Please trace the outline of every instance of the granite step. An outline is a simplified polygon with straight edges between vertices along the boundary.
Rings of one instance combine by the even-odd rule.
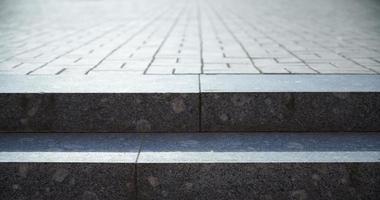
[[[255,132],[260,131],[273,132],[333,132],[349,131],[354,132],[380,132],[380,76],[376,75],[184,75],[180,76],[160,75],[128,76],[124,77],[90,75],[86,76],[0,76],[0,96],[0,132],[143,132]]]
[[[220,75],[218,76],[201,76],[201,125],[202,131],[220,132],[241,131],[263,131],[276,132],[281,131],[288,132],[299,131],[303,132],[354,131],[358,132],[367,131],[380,132],[380,76],[352,75],[268,75],[264,76],[256,75]]]
[[[201,133],[160,133],[148,134],[118,133],[86,133],[78,134],[68,133],[64,134],[50,133],[41,134],[13,133],[1,133],[0,138],[0,199],[21,199],[25,198],[42,199],[377,199],[380,194],[380,135],[376,133]]]

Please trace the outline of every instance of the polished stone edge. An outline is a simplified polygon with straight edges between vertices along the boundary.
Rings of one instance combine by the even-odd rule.
[[[262,92],[380,92],[380,75],[200,75],[201,93],[229,93]]]
[[[120,152],[0,152],[0,163],[20,163],[18,162],[25,163],[135,163],[138,153]]]
[[[43,76],[7,75],[0,75],[0,93],[206,93],[223,92],[227,93],[242,92],[380,92],[380,75],[274,75],[234,75],[139,75],[133,76],[129,75],[111,76],[107,75],[77,76]]]
[[[140,154],[137,163],[341,163],[380,162],[380,152],[370,152],[365,152],[144,152]],[[0,152],[0,163],[16,163],[20,162],[35,163],[135,163],[136,160],[132,157],[136,157],[138,153],[127,153],[123,152],[119,153],[101,152]]]
[[[380,163],[380,152],[370,152],[365,152],[144,152],[140,153],[138,163],[363,163]]]
[[[141,134],[123,133],[116,134],[98,133],[93,136],[89,134],[84,135],[71,133],[48,133],[44,134],[18,133],[0,133],[0,163],[95,163],[220,163],[361,163],[373,163],[380,162],[380,135],[376,133],[165,133],[149,133]]]
[[[185,75],[181,76],[165,75],[151,75],[147,76],[139,75],[126,75],[114,76],[105,75],[99,76],[95,75],[89,76],[84,75],[80,76],[36,76],[14,75],[0,75],[0,93],[199,93],[199,75]]]
[[[144,152],[140,153],[137,164],[142,163],[363,163],[380,163],[380,152],[372,152],[366,151],[368,152]],[[136,163],[137,153],[115,152],[29,152],[0,152],[0,163]]]

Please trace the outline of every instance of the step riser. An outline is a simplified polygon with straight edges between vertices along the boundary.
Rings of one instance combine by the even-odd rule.
[[[5,132],[165,132],[169,131],[184,132],[193,132],[199,129],[198,119],[199,114],[198,101],[198,96],[191,94],[172,94],[167,93],[155,94],[128,94],[122,93],[116,94],[112,93],[86,94],[57,94],[0,94],[0,131]]]
[[[308,163],[286,164],[273,163],[251,164],[142,164],[137,168],[138,180],[138,199],[240,199],[362,199],[377,199],[380,191],[380,164],[364,164],[342,163],[338,164],[330,163]]]
[[[275,132],[280,131],[314,131],[318,132],[325,131],[380,131],[380,93],[305,93],[299,92],[297,93],[210,93],[202,94],[202,130],[211,132],[228,131],[271,131]]]
[[[377,199],[380,191],[380,163],[248,163],[244,164],[230,163],[217,163],[211,164],[205,163],[157,164],[118,164],[60,163],[1,163],[0,168],[1,179],[0,186],[1,190],[0,199],[16,199],[25,197],[57,199],[137,199],[153,199]],[[137,170],[137,178],[135,171],[135,166]]]
[[[60,199],[64,200],[77,199],[89,200],[102,199],[135,199],[136,194],[135,190],[134,165],[129,164],[83,163],[0,163],[0,199],[14,200],[15,199]]]
[[[315,132],[326,131],[380,131],[380,92],[341,93],[273,92],[262,92],[260,93],[190,93],[186,94],[172,93],[142,94],[120,93],[103,93],[93,94],[79,93],[67,94],[63,93],[47,94],[0,94],[0,131],[5,132],[202,132],[245,131],[249,132],[258,131],[311,131]]]

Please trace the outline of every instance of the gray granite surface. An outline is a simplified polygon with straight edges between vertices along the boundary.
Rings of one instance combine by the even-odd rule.
[[[54,133],[35,134],[23,133],[0,133],[0,199],[7,199],[168,199],[323,199],[376,199],[380,193],[380,167],[380,136],[376,133],[201,133],[178,133],[172,134],[154,133],[150,134],[116,133],[68,133],[64,134]]]
[[[170,134],[150,135],[146,136],[139,156],[137,172],[139,176],[137,181],[138,193],[138,199],[266,199],[356,199],[377,199],[380,193],[380,153],[380,139],[377,133],[363,133],[359,134],[349,133],[227,133],[203,133],[201,134]]]
[[[86,134],[68,133],[64,134],[48,133],[36,133],[32,134],[26,133],[0,133],[0,199],[9,200],[29,199],[96,200],[107,199],[111,200],[120,199],[135,199],[136,192],[135,183],[135,164],[141,143],[141,137],[135,134],[129,134],[109,133],[105,134],[97,133]]]
[[[120,163],[118,164],[112,163],[34,163],[0,163],[0,199],[14,200],[25,199],[58,199],[67,200],[71,199],[88,200],[98,200],[105,199],[109,200],[122,199],[135,199],[136,190],[134,180],[135,169],[134,164]]]
[[[380,131],[380,95],[376,92],[325,92],[252,92],[248,93],[201,93],[201,130],[206,132],[231,131],[306,131],[312,132],[325,131]]]
[[[138,199],[248,199],[296,199],[300,200],[311,199],[339,199],[343,200],[350,199],[378,199],[380,192],[380,165],[377,163],[372,164],[356,163],[330,163],[326,164],[320,163],[243,163],[239,164],[227,163],[216,164],[214,163],[195,163],[191,164],[187,163],[177,163],[165,164],[147,163],[145,164],[140,164],[137,172],[139,176],[137,187],[139,188]]]
[[[0,131],[15,132],[19,131],[28,132],[157,132],[226,131],[369,131],[380,131],[379,80],[378,76],[356,75],[313,75],[265,75],[205,76],[201,75],[200,80],[196,77],[186,76],[190,79],[168,78],[163,80],[159,77],[144,79],[144,84],[140,85],[141,78],[137,78],[135,84],[130,80],[117,79],[116,85],[111,84],[107,86],[105,77],[89,78],[48,78],[54,80],[50,85],[40,79],[27,78],[26,82],[21,81],[14,84],[8,82],[0,87],[0,120]],[[90,86],[86,92],[86,87],[92,83],[98,84],[98,80],[103,82],[102,87]],[[77,83],[69,80],[85,80]],[[166,83],[172,86],[165,89]],[[69,85],[66,89],[63,83]],[[149,79],[157,81],[150,82]]]
[[[57,162],[80,162],[133,163],[137,161],[141,163],[210,163],[230,162],[234,163],[251,162],[367,162],[378,162],[380,158],[380,135],[376,133],[166,133],[147,133],[143,134],[127,133],[42,133],[38,134],[22,133],[0,133],[0,162],[21,162],[27,160],[31,162],[53,162],[54,154]],[[110,158],[105,160],[102,155]]]
[[[47,94],[39,93],[29,94],[21,93],[17,94],[1,93],[0,96],[0,125],[0,131],[5,132],[166,132],[171,131],[178,132],[183,131],[188,132],[193,131],[197,131],[199,127],[199,118],[198,95],[181,93],[182,94],[166,93],[147,94],[143,93],[59,93]]]

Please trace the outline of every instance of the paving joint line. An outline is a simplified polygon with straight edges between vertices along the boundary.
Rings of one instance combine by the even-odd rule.
[[[200,57],[201,65],[201,70],[200,74],[203,74],[204,72],[204,66],[203,49],[203,34],[202,27],[201,14],[202,16],[199,0],[197,2],[197,13],[198,29],[198,34],[200,42],[200,53],[201,59]]]
[[[245,20],[240,16],[238,15],[230,9],[226,9],[228,10],[239,19],[239,20],[244,21],[251,27],[255,30],[258,31],[269,39],[278,44],[279,46],[280,47],[296,58],[298,59],[310,69],[314,71],[318,74],[320,74],[320,72],[319,71],[314,69],[315,68],[309,67],[311,66],[298,56],[288,49],[282,44],[280,43],[276,40],[267,34],[263,31],[262,31],[253,25],[249,22]],[[251,38],[253,37],[251,35],[247,35]],[[284,70],[289,71],[287,72],[292,73],[287,69]]]
[[[262,70],[257,67],[253,61],[249,53],[242,43],[227,25],[226,23],[222,18],[215,8],[213,6],[209,5],[214,13],[219,19],[222,23],[226,29],[231,35],[239,45],[246,55],[249,60],[251,64],[259,73],[263,73]]]
[[[151,60],[146,68],[143,73],[144,75],[146,74],[153,63],[154,62],[157,55],[166,41],[169,37],[179,20],[182,16],[185,9],[184,7],[179,13],[177,17],[175,19],[173,24],[172,24],[164,38],[160,44],[158,48],[153,55]]]
[[[163,16],[167,12],[165,11],[170,10],[170,8],[166,10],[152,20],[146,24],[140,29],[125,41],[117,47],[114,49],[101,60],[93,67],[86,71],[85,74],[86,75],[87,75],[97,67],[105,60],[115,52],[121,48],[126,44],[128,43],[140,33],[143,31],[158,19]]]
[[[77,47],[70,50],[56,57],[42,65],[28,72],[26,75],[29,75],[38,70],[46,66],[56,60],[76,50],[89,44],[94,41],[95,41],[100,38],[106,35],[119,28],[120,28],[120,26],[116,26],[116,27],[110,29],[104,32],[100,35],[96,36],[98,37],[93,38],[90,40],[78,46]]]
[[[30,51],[36,50],[47,45],[56,41],[58,41],[62,39],[63,38],[68,38],[66,37],[74,35],[84,30],[88,29],[88,27],[87,27],[85,28],[84,28],[74,32],[75,33],[70,33],[61,37],[55,39],[48,42],[42,44],[42,45],[29,49],[26,50],[16,54],[12,56],[0,61],[0,63],[6,61],[7,61],[19,55],[21,55],[25,53],[32,52]],[[97,24],[93,26],[90,26],[90,29],[92,29],[100,25]]]

